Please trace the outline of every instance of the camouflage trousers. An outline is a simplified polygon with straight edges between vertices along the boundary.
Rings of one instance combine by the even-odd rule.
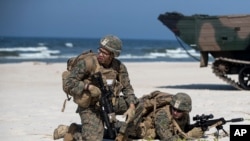
[[[104,131],[104,127],[99,110],[95,110],[94,108],[87,108],[85,109],[81,109],[79,112],[79,113],[81,120],[82,126],[81,130],[82,140],[85,141],[102,141],[103,139]]]

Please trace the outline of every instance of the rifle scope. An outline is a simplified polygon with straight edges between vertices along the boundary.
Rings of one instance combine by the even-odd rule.
[[[213,114],[206,115],[202,114],[203,115],[197,115],[194,117],[193,118],[194,121],[199,121],[197,120],[201,121],[205,121],[209,119],[212,119],[214,117]]]

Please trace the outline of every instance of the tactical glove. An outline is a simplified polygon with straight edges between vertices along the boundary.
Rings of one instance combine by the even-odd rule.
[[[127,117],[126,122],[127,123],[131,122],[133,119],[135,115],[135,108],[134,104],[130,104],[130,106],[128,110],[122,115],[125,117]]]
[[[88,89],[91,95],[91,97],[97,97],[101,95],[101,92],[99,88],[95,86],[90,84],[91,85],[88,85],[87,89]]]
[[[193,138],[201,138],[202,137],[204,133],[201,128],[196,127],[194,128],[187,133],[188,137]]]

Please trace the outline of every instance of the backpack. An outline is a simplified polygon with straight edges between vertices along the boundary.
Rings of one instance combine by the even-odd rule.
[[[143,110],[143,116],[144,116],[154,111],[159,108],[163,107],[170,104],[170,102],[172,99],[173,94],[168,93],[159,91],[154,91],[150,93],[150,94],[142,96],[140,99],[140,100],[143,104],[144,109]]]
[[[79,60],[83,59],[89,56],[94,56],[95,54],[91,51],[93,50],[89,50],[87,51],[86,51],[75,57],[69,58],[67,62],[67,70],[63,71],[62,76],[62,87],[64,92],[66,93],[67,99],[64,100],[63,107],[61,111],[64,112],[65,107],[66,105],[66,101],[70,101],[71,97],[69,96],[71,96],[74,97],[74,101],[75,103],[79,104],[79,103],[83,104],[82,106],[84,107],[90,104],[90,102],[89,97],[85,95],[84,97],[75,97],[70,92],[69,93],[65,87],[64,87],[66,83],[65,82],[66,78],[69,76],[70,72],[71,71],[74,66],[75,68],[75,66]]]
[[[154,91],[149,94],[145,95],[140,98],[140,102],[142,110],[139,110],[142,112],[137,112],[136,110],[136,117],[134,121],[138,123],[134,123],[136,126],[137,127],[135,131],[137,137],[145,139],[153,139],[157,136],[156,135],[154,124],[154,117],[156,112],[160,109],[168,105],[170,105],[170,102],[172,99],[173,94],[168,93],[159,91]],[[139,109],[141,108],[136,107]]]
[[[67,95],[67,99],[65,99],[62,110],[62,113],[64,110],[66,105],[66,101],[68,101],[72,98],[69,96],[72,96],[74,100],[74,102],[82,107],[88,107],[90,104],[91,100],[94,100],[88,94],[90,92],[86,91],[85,92],[86,94],[84,94],[81,96],[74,95],[69,92],[66,85],[66,80],[71,72],[72,68],[76,65],[78,61],[83,59],[87,59],[87,57],[91,57],[92,60],[90,61],[98,62],[97,58],[96,57],[92,57],[91,56],[95,56],[97,55],[90,50],[82,53],[76,57],[71,57],[73,58],[68,59],[67,64],[67,70],[65,70],[62,74],[62,84],[63,90],[66,94]],[[127,109],[127,105],[124,98],[122,97],[118,97],[119,92],[121,91],[122,87],[121,83],[117,82],[116,81],[116,86],[114,90],[116,96],[112,101],[115,106],[115,110],[119,113],[124,113],[124,109],[125,111]],[[107,74],[110,72],[108,71],[104,71],[100,65],[98,64],[100,63],[96,63],[96,67],[94,73],[100,71],[105,74]],[[119,67],[121,63],[120,61],[115,59],[114,61],[115,65],[114,70],[118,72],[121,71],[118,69],[120,69]],[[89,80],[85,79],[84,82],[89,83]],[[97,99],[98,98],[94,99],[97,100]]]

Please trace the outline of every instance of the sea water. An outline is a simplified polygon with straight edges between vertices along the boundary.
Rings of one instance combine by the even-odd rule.
[[[96,52],[99,47],[99,39],[91,38],[51,38],[17,37],[0,37],[0,63],[12,63],[30,61],[40,61],[50,63],[67,62],[68,59],[88,50],[93,50],[91,51]],[[124,62],[142,62],[165,61],[198,61],[200,54],[198,52],[186,45],[180,44],[175,40],[160,40],[138,39],[122,39],[123,43],[121,55],[117,58]]]

